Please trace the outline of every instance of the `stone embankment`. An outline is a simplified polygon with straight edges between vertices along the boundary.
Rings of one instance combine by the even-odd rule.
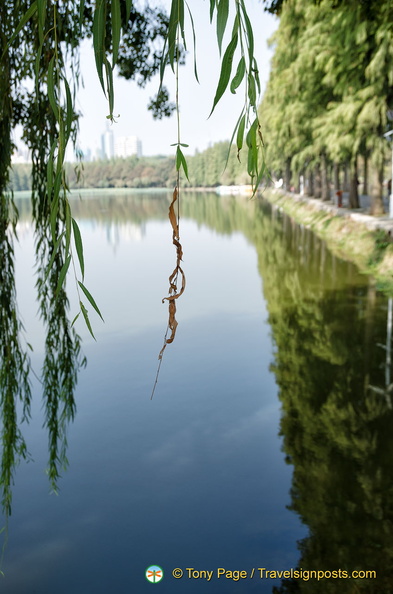
[[[393,294],[393,220],[387,214],[379,217],[370,216],[368,213],[370,200],[368,196],[361,196],[360,201],[362,208],[355,210],[351,210],[347,207],[348,203],[345,193],[343,199],[343,207],[339,207],[331,201],[323,201],[291,193],[287,193],[281,190],[269,189],[263,192],[263,197],[286,213],[298,223],[313,230],[317,235],[325,240],[331,250],[340,257],[354,262],[362,272],[372,275],[377,280],[380,287]]]

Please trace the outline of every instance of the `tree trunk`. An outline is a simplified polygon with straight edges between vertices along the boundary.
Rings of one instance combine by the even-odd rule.
[[[327,161],[326,155],[323,153],[321,156],[321,196],[323,201],[327,201],[330,200],[330,192],[329,181]]]
[[[314,175],[312,170],[310,169],[307,173],[307,179],[308,181],[306,189],[306,193],[309,197],[313,197],[314,195]]]
[[[296,174],[295,179],[296,181],[294,183],[294,190],[296,194],[300,194],[300,175],[298,174]]]
[[[366,153],[364,156],[364,161],[363,168],[364,166],[363,175],[364,180],[363,183],[363,194],[366,195],[368,194],[368,157]]]
[[[286,191],[290,191],[291,185],[291,160],[289,157],[286,161],[285,172],[285,189]]]
[[[380,215],[384,213],[383,198],[383,165],[375,168],[373,174],[373,181],[371,195],[371,206],[370,213],[373,215]]]
[[[336,163],[334,163],[333,168],[334,188],[335,192],[336,192],[341,189],[340,186],[340,168],[338,164]]]
[[[315,168],[314,189],[314,197],[319,199],[320,197],[321,199],[321,190],[322,192],[321,185],[321,169],[319,163]]]
[[[356,156],[352,161],[350,165],[350,176],[349,199],[349,204],[350,208],[359,208],[358,184],[357,158]]]
[[[344,169],[343,186],[343,191],[348,193],[349,189],[348,168],[348,163],[346,162],[344,165]]]

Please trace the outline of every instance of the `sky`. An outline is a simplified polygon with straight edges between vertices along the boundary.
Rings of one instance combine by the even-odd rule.
[[[196,149],[201,151],[218,141],[230,139],[242,107],[242,86],[234,96],[229,90],[218,104],[212,116],[208,119],[220,74],[220,63],[215,32],[215,24],[210,25],[208,0],[190,0],[189,5],[193,15],[197,41],[196,56],[200,85],[196,81],[194,76],[192,31],[189,22],[186,31],[189,52],[186,63],[179,71],[179,90],[181,141],[189,145],[185,153],[194,154]],[[177,125],[175,116],[156,122],[147,108],[148,101],[158,90],[159,80],[157,75],[143,90],[134,82],[115,76],[115,102],[114,113],[119,116],[116,123],[110,124],[106,117],[109,110],[97,77],[91,40],[87,40],[81,48],[81,69],[85,87],[79,90],[76,106],[83,115],[80,121],[80,148],[94,150],[99,146],[101,134],[110,126],[116,136],[137,136],[142,142],[143,155],[172,154],[175,148],[170,146],[177,140]],[[247,10],[253,25],[255,40],[255,55],[258,63],[262,90],[268,79],[272,51],[266,43],[278,26],[278,20],[264,11],[262,3],[257,0],[246,0]],[[175,80],[172,72],[168,67],[164,83],[169,89],[172,102],[175,97]],[[170,2],[166,0],[161,4],[169,10]],[[232,21],[230,14],[228,29],[230,35]],[[224,50],[229,39],[225,36],[223,46]],[[234,70],[238,62],[234,59]]]

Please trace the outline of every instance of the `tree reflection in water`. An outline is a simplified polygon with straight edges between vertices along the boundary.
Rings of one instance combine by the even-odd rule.
[[[74,417],[76,408],[74,397],[79,369],[87,363],[81,352],[80,339],[69,319],[69,302],[64,288],[59,281],[64,262],[60,249],[54,254],[51,231],[46,228],[43,220],[36,216],[37,231],[36,236],[37,289],[40,315],[45,328],[45,352],[39,379],[41,383],[44,412],[44,424],[47,430],[49,456],[47,472],[52,490],[56,491],[61,470],[67,466],[67,426]],[[0,228],[0,384],[2,424],[1,433],[2,450],[0,479],[3,512],[6,518],[11,514],[12,488],[16,466],[21,459],[30,457],[21,429],[21,423],[28,421],[30,416],[31,394],[30,382],[31,364],[29,354],[30,344],[23,340],[23,326],[19,315],[15,283],[14,240],[16,216],[13,222],[9,214],[12,210],[13,203],[9,196],[2,196],[0,200],[0,220],[8,222]],[[23,411],[19,416],[20,402]]]
[[[1,439],[2,447],[0,480],[2,489],[1,497],[3,509],[7,516],[11,511],[13,473],[20,457],[27,457],[26,443],[23,438],[19,425],[16,407],[18,401],[22,401],[22,420],[26,420],[30,413],[31,393],[29,380],[30,366],[30,360],[26,351],[21,344],[20,335],[23,327],[19,317],[16,299],[16,294],[14,268],[14,250],[12,236],[9,231],[10,226],[15,227],[16,219],[11,218],[9,201],[4,195],[0,195],[0,261],[0,403],[2,416],[1,421]]]
[[[287,462],[294,466],[290,506],[309,528],[309,535],[299,543],[300,557],[298,566],[304,570],[346,570],[350,576],[352,571],[376,570],[377,579],[334,579],[284,580],[281,587],[272,589],[276,593],[292,592],[311,593],[392,592],[393,578],[393,474],[391,462],[393,453],[391,434],[393,411],[385,389],[385,371],[386,355],[381,346],[386,343],[387,299],[377,293],[372,282],[355,274],[352,266],[334,258],[312,234],[282,217],[277,212],[272,215],[272,226],[265,226],[264,242],[270,250],[258,249],[260,266],[276,350],[273,368],[277,380],[282,408],[281,431]]]

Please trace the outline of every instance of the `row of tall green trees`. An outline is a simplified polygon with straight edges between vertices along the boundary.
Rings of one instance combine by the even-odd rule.
[[[173,188],[176,182],[176,170],[174,157],[165,156],[144,157],[131,156],[133,157],[87,162],[82,165],[66,164],[66,172],[67,182],[70,189],[85,188],[133,188],[166,187]],[[188,158],[189,168],[189,181],[184,179],[183,186],[194,187],[212,187],[220,185],[230,185],[247,184],[251,181],[246,170],[246,165],[237,158],[237,149],[233,146],[228,157],[228,142],[218,142],[211,147]],[[10,185],[14,191],[22,191],[31,190],[31,164],[13,164],[10,176]]]
[[[382,197],[384,173],[390,151],[385,135],[392,128],[393,112],[393,4],[390,0],[366,1],[351,0],[343,1],[286,0],[280,7],[280,21],[278,29],[271,40],[275,50],[269,83],[260,108],[260,112],[266,145],[266,159],[271,169],[284,180],[286,187],[297,186],[300,174],[304,176],[306,193],[329,200],[331,185],[337,191],[343,185],[344,177],[348,175],[351,207],[358,207],[358,179],[361,175],[367,192],[370,172],[371,176],[372,213],[377,214],[383,211]]]

